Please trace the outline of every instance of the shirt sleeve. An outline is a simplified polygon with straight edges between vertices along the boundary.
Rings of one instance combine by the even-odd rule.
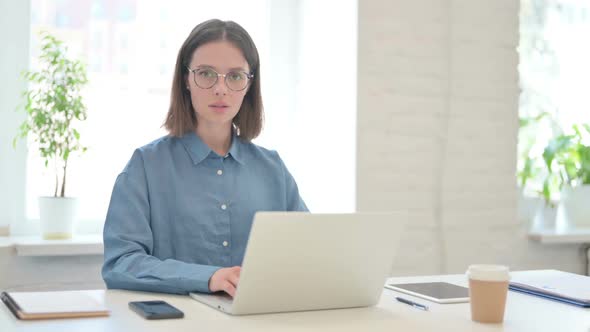
[[[281,164],[283,175],[285,179],[286,197],[287,207],[287,211],[297,211],[310,212],[306,205],[299,193],[297,184],[295,180],[280,157],[279,155],[279,159]]]
[[[102,270],[102,276],[108,288],[113,288],[146,291],[185,294],[192,291],[203,292],[210,292],[208,284],[213,273],[222,267],[187,263],[172,259],[161,260],[153,255],[153,241],[154,235],[150,226],[150,201],[147,178],[141,153],[136,151],[125,169],[116,179],[105,223],[103,235],[104,239],[104,264]]]

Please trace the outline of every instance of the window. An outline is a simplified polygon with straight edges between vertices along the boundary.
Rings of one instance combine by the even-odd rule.
[[[84,93],[89,119],[81,124],[81,141],[89,149],[84,155],[71,157],[69,164],[67,195],[81,197],[81,219],[103,223],[114,182],[135,149],[167,133],[161,128],[168,107],[172,74],[178,49],[188,34],[197,23],[213,17],[234,20],[246,28],[256,42],[261,57],[263,94],[266,116],[265,129],[255,143],[278,151],[298,182],[301,194],[313,212],[346,212],[354,210],[355,157],[356,65],[356,1],[322,1],[322,2],[290,0],[286,1],[256,0],[191,1],[187,0],[156,1],[64,0],[31,0],[31,67],[35,69],[38,50],[38,31],[43,29],[53,33],[67,44],[71,54],[87,64],[89,83]],[[50,171],[44,167],[32,146],[28,154],[26,181],[26,214],[29,219],[38,219],[37,196],[52,194],[53,180]],[[334,20],[328,25],[326,19]]]
[[[519,70],[521,91],[519,110],[521,118],[534,117],[544,113],[549,115],[533,124],[530,129],[521,130],[519,141],[519,171],[524,165],[523,155],[527,154],[539,163],[545,146],[556,130],[562,130],[566,133],[572,133],[572,125],[578,123],[590,123],[590,101],[587,81],[590,76],[590,45],[585,42],[590,31],[590,3],[584,1],[564,0],[521,0],[520,27],[520,42],[519,49],[520,59]],[[527,187],[534,191],[542,190],[542,175],[531,179]]]

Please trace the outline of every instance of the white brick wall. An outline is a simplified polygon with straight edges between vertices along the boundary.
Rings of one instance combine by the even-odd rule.
[[[517,222],[515,177],[518,116],[517,104],[519,91],[517,70],[518,18],[519,2],[515,0],[417,0],[361,0],[359,4],[357,198],[357,210],[410,210],[410,216],[394,266],[393,274],[462,273],[470,263],[491,262],[509,264],[512,269],[555,268],[581,273],[583,269],[583,256],[576,246],[546,246],[531,242],[526,237],[524,226]]]

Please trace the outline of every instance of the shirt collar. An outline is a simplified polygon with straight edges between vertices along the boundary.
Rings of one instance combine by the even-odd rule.
[[[244,165],[244,159],[243,152],[245,148],[244,143],[238,135],[237,136],[234,130],[232,138],[232,143],[228,152],[228,154],[232,156],[232,158],[239,162],[240,164]]]
[[[194,164],[198,164],[208,157],[211,153],[215,153],[197,136],[195,132],[192,131],[181,137],[181,141],[187,150]],[[232,142],[228,154],[232,156],[232,158],[239,162],[239,163],[244,164],[244,160],[242,151],[244,148],[244,144],[238,136],[234,132],[232,135]]]

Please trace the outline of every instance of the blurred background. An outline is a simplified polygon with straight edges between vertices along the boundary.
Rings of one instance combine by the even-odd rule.
[[[142,0],[0,0],[0,236],[0,287],[102,286],[99,272],[102,256],[96,251],[22,255],[14,244],[25,239],[34,249],[39,232],[38,197],[52,194],[53,177],[51,168],[45,168],[33,142],[11,144],[25,113],[14,111],[22,101],[20,95],[28,86],[19,73],[39,68],[39,31],[49,31],[65,43],[69,55],[85,63],[89,82],[82,92],[88,111],[88,119],[80,124],[81,141],[89,150],[84,154],[71,156],[68,177],[69,194],[80,198],[80,219],[75,233],[97,246],[115,178],[127,163],[134,149],[166,134],[161,127],[169,104],[172,74],[179,47],[195,25],[211,17],[236,21],[250,32],[261,55],[262,87],[266,116],[265,129],[255,143],[278,151],[297,181],[302,195],[312,212],[405,211],[407,222],[391,275],[462,273],[470,263],[504,263],[515,269],[553,268],[580,273],[587,273],[586,240],[547,245],[531,236],[536,231],[556,228],[573,229],[557,216],[563,189],[585,185],[583,181],[566,172],[569,161],[582,168],[590,163],[570,150],[589,145],[584,125],[590,122],[587,78],[590,73],[590,46],[583,42],[590,29],[590,6],[586,1],[564,0],[416,0],[343,0],[158,1]],[[555,158],[548,160],[546,151],[559,139],[570,142],[562,150],[550,148]],[[65,277],[63,270],[74,271]]]

